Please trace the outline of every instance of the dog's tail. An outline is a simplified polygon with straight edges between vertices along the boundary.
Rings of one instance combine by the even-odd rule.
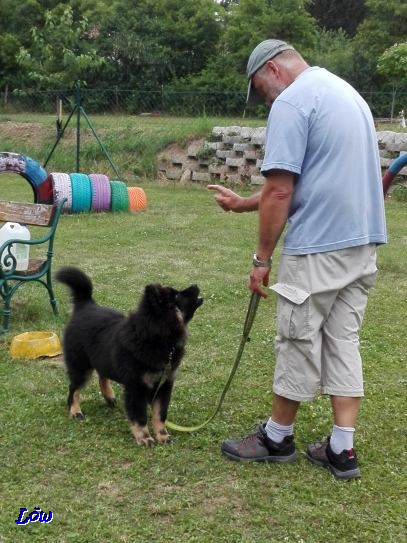
[[[62,267],[56,272],[55,276],[56,280],[68,286],[71,291],[72,301],[74,305],[93,300],[92,299],[93,286],[89,277],[81,270],[75,267],[67,266],[66,267]]]

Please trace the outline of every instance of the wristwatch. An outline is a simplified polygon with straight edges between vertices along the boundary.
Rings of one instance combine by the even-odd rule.
[[[257,255],[255,253],[253,256],[253,260],[252,262],[254,267],[261,267],[270,268],[272,264],[272,257],[269,257],[266,261],[258,259]]]

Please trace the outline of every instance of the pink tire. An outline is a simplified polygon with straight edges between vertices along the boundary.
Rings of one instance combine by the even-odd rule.
[[[69,174],[65,173],[54,172],[50,174],[52,183],[53,197],[54,203],[56,204],[65,197],[68,200],[64,203],[63,210],[66,212],[72,212],[72,191],[71,180]]]

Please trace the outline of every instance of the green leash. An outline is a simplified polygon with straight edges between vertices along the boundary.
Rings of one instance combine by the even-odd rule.
[[[166,426],[171,429],[181,432],[193,432],[202,428],[214,419],[220,410],[228,390],[239,365],[245,345],[249,338],[249,334],[255,317],[258,305],[261,297],[256,293],[252,293],[244,325],[242,337],[235,361],[217,406],[211,417],[204,422],[196,426],[182,426],[166,420]]]

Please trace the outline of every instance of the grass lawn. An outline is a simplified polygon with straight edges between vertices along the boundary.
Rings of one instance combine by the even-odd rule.
[[[109,157],[115,166],[120,178],[130,186],[148,180],[156,178],[156,158],[158,153],[173,142],[184,145],[193,139],[209,137],[214,126],[245,126],[258,127],[265,126],[267,119],[206,117],[195,118],[187,117],[148,117],[133,115],[90,115],[89,120]],[[103,173],[116,180],[117,175],[84,117],[80,116],[79,156],[77,157],[77,120],[75,114],[70,120],[62,138],[53,151],[56,140],[56,119],[54,115],[30,113],[0,113],[0,152],[16,152],[30,157],[42,165],[47,162],[47,172],[75,172],[78,157],[79,163],[79,171],[86,173]],[[378,130],[402,131],[398,123],[379,125]],[[67,123],[69,112],[65,111],[63,120],[63,124]]]
[[[94,379],[84,391],[82,405],[86,418],[83,422],[69,420],[66,407],[67,383],[61,359],[22,360],[9,357],[8,344],[13,335],[24,331],[52,329],[61,335],[69,312],[69,296],[63,285],[56,284],[60,316],[54,319],[43,287],[27,284],[14,296],[8,340],[0,342],[1,413],[0,418],[0,542],[81,542],[271,543],[369,542],[398,543],[406,539],[406,355],[405,324],[407,320],[407,206],[390,198],[386,203],[390,244],[379,249],[379,279],[371,295],[361,337],[361,350],[364,361],[366,389],[356,440],[362,474],[359,481],[338,482],[325,470],[309,464],[303,455],[292,465],[238,464],[221,457],[218,445],[225,438],[241,436],[269,415],[274,358],[273,349],[275,298],[271,295],[261,303],[243,358],[221,412],[208,426],[193,434],[176,433],[173,444],[149,449],[135,446],[124,414],[120,388],[116,386],[118,405],[114,410],[104,405]],[[169,417],[173,423],[196,425],[212,414],[227,378],[239,345],[249,298],[246,280],[256,242],[257,214],[225,214],[213,203],[213,195],[200,186],[144,183],[149,209],[135,215],[118,213],[62,215],[55,242],[55,268],[64,264],[78,265],[92,276],[95,298],[101,303],[126,311],[134,307],[146,282],[159,282],[181,287],[197,282],[206,300],[191,323],[188,347],[175,389]],[[298,449],[303,452],[307,444],[326,435],[331,425],[328,399],[321,398],[300,408],[295,430]],[[1,198],[32,201],[31,190],[24,179],[1,175]],[[54,513],[52,523],[16,525],[21,507],[31,512],[35,508]]]
[[[265,119],[236,119],[212,117],[193,118],[189,117],[168,117],[164,116],[154,117],[110,115],[93,115],[89,117],[92,129],[84,117],[80,117],[80,133],[79,171],[87,173],[95,172],[107,174],[111,180],[117,176],[95,136],[96,134],[119,173],[120,179],[126,182],[130,187],[135,181],[156,178],[156,154],[174,141],[183,146],[191,140],[209,136],[214,126],[230,126],[238,124],[244,126],[265,126]],[[53,151],[56,140],[55,116],[42,114],[8,114],[0,113],[0,151],[17,152],[31,157],[42,165],[47,161],[47,172],[76,172],[77,148],[77,119],[74,115],[69,122],[62,138]],[[67,123],[67,114],[62,123]]]

